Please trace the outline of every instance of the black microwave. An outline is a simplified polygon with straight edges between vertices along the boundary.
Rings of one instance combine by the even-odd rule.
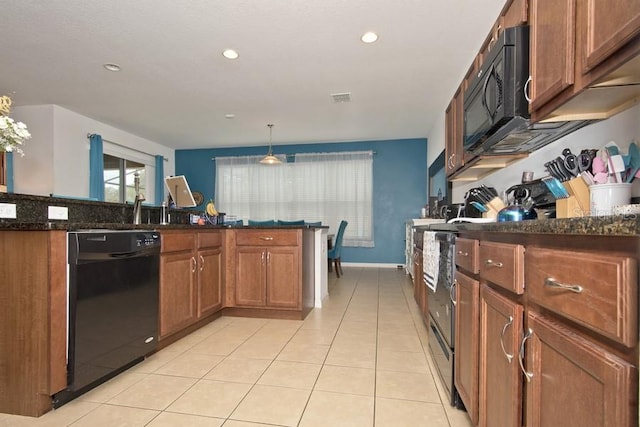
[[[529,74],[529,26],[518,26],[504,29],[495,43],[489,50],[481,68],[468,87],[464,94],[464,150],[478,154],[489,139],[495,139],[499,135],[505,135],[512,129],[520,128],[529,123],[528,103],[525,94],[525,87]]]

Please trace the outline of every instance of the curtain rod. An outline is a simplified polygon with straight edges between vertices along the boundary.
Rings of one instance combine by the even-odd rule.
[[[114,145],[130,150],[146,155],[151,156],[155,156],[154,154],[148,153],[144,151],[121,144],[103,138],[103,141],[107,142]],[[95,134],[88,133],[86,138],[90,138],[93,134],[94,136]],[[163,156],[163,160],[167,162],[169,161],[169,159]]]
[[[292,158],[299,154],[334,154],[351,153],[355,153],[350,151],[345,151],[347,152],[328,152],[308,153],[302,153],[286,154],[282,154],[288,158]],[[222,157],[240,157],[243,155],[239,155],[237,156],[219,156]],[[372,151],[372,155],[377,155],[377,151]],[[215,160],[217,158],[212,156],[211,160]],[[254,156],[260,156],[260,154],[255,154],[257,155],[251,155]],[[274,154],[277,156],[280,154]],[[363,152],[368,152],[366,151],[360,151]]]

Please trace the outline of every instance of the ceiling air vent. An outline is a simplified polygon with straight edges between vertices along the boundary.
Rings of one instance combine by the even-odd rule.
[[[351,102],[351,94],[350,92],[347,92],[343,93],[335,93],[330,95],[335,103],[340,103]]]

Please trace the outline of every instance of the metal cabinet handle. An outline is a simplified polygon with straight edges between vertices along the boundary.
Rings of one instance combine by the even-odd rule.
[[[264,251],[262,252],[261,253],[261,262],[263,266],[265,263],[265,251]]]
[[[456,299],[455,296],[455,288],[458,282],[457,283],[457,279],[454,279],[454,281],[450,289],[449,296],[450,294],[450,299],[454,307],[457,305]]]
[[[469,253],[468,252],[464,252],[460,250],[457,252],[460,256],[461,255],[465,257],[469,256]]]
[[[266,257],[267,264],[270,263],[270,252],[267,252]]]
[[[518,357],[520,368],[526,378],[527,382],[530,382],[533,375],[532,373],[526,371],[523,360],[524,356],[525,344],[528,339],[532,336],[533,332],[529,327],[523,338],[520,347]]]
[[[496,262],[490,259],[488,259],[485,261],[485,265],[491,267],[503,268],[503,263],[501,262]]]
[[[583,287],[579,285],[574,285],[564,284],[560,282],[556,281],[556,279],[552,278],[546,278],[544,284],[547,287],[551,288],[567,290],[576,293],[580,293],[583,291]]]
[[[260,237],[261,240],[270,241],[274,240],[273,239],[273,237],[269,237],[271,236],[267,237]]]
[[[513,354],[509,354],[506,352],[503,339],[506,331],[509,326],[512,325],[513,321],[513,316],[509,316],[508,320],[503,327],[502,332],[500,338],[500,342],[503,353],[507,359],[508,363],[512,363],[511,362],[513,358]]]
[[[200,260],[200,264],[201,263],[199,271],[203,271],[204,267],[205,260],[204,259],[202,255],[199,256]]]
[[[532,100],[531,100],[528,89],[532,80],[532,76],[529,76],[525,84],[523,89],[524,93],[524,96],[528,103],[530,104]]]
[[[192,269],[192,273],[195,273],[197,268],[197,263],[195,257],[191,257]]]

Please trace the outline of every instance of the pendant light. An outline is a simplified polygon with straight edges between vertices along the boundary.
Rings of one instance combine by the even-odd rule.
[[[272,124],[266,124],[269,128],[269,149],[267,155],[263,158],[260,161],[261,164],[272,165],[276,164],[280,164],[282,163],[280,159],[273,155],[272,150],[272,129],[274,125]]]

